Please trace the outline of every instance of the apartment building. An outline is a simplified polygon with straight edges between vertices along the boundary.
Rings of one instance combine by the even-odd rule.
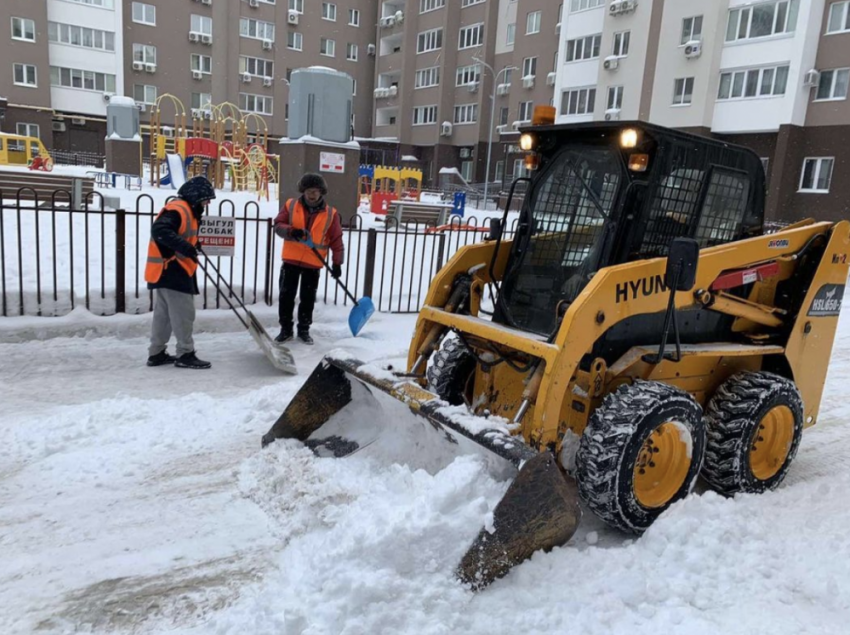
[[[0,108],[5,108],[0,130],[37,133],[49,148],[103,152],[106,108],[111,94],[132,96],[142,109],[142,123],[148,122],[156,98],[167,93],[178,99],[188,116],[203,116],[211,104],[229,102],[245,112],[255,113],[264,121],[272,139],[287,135],[288,76],[294,68],[321,65],[347,72],[355,81],[354,122],[355,135],[371,135],[374,101],[372,90],[375,57],[369,53],[374,40],[378,0],[338,0],[330,3],[313,0],[19,0],[3,0],[0,13],[11,26],[11,38],[0,38],[0,52],[11,66],[11,75],[0,75]],[[163,106],[163,121],[167,122],[181,106],[169,99]]]
[[[721,0],[709,3],[699,0],[571,0],[565,5],[555,90],[559,123],[608,119],[642,119],[752,147],[761,156],[768,175],[767,219],[790,222],[808,216],[826,219],[847,218],[850,213],[850,148],[850,108],[847,97],[850,68],[850,3],[845,0]]]
[[[436,182],[442,168],[456,168],[467,181],[484,181],[492,130],[492,156],[489,180],[501,180],[505,170],[505,155],[512,147],[507,141],[521,121],[530,121],[534,103],[551,104],[554,64],[558,43],[556,28],[561,7],[547,0],[382,0],[379,9],[376,54],[374,137],[397,144],[401,156],[416,156],[424,170],[427,182]]]

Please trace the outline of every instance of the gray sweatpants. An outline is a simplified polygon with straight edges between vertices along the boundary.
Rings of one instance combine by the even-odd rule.
[[[194,351],[193,332],[193,325],[195,317],[194,295],[168,289],[161,288],[154,291],[155,298],[149,352],[150,357],[165,350],[173,331],[177,341],[176,354],[180,356]]]

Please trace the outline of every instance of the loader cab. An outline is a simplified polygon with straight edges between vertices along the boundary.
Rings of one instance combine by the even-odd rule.
[[[610,122],[589,124],[536,126],[522,130],[522,144],[539,164],[527,189],[494,317],[497,322],[548,336],[558,323],[557,313],[571,304],[599,269],[626,262],[665,256],[673,238],[692,237],[703,248],[761,233],[764,207],[764,172],[759,158],[750,150],[709,139],[640,122]]]

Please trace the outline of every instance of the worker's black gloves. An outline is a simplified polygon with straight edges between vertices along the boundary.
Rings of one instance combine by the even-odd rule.
[[[290,231],[290,237],[295,240],[299,241],[303,240],[306,236],[306,232],[302,229],[292,228]]]
[[[335,279],[339,279],[342,274],[342,270],[341,265],[335,263],[332,267],[332,277]]]

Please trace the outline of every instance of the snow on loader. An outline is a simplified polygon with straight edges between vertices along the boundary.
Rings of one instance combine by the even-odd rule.
[[[583,506],[614,527],[640,535],[674,502],[687,496],[699,475],[719,493],[764,492],[781,484],[798,449],[803,428],[815,424],[849,268],[850,224],[804,220],[770,235],[763,234],[765,179],[759,158],[747,149],[649,124],[628,121],[560,126],[538,119],[522,132],[521,145],[534,172],[527,185],[516,231],[509,240],[504,234],[506,217],[494,223],[488,241],[460,249],[433,280],[411,342],[406,373],[375,372],[355,359],[336,357],[325,358],[263,439],[263,446],[283,437],[311,443],[329,434],[322,427],[367,388],[374,395],[384,393],[400,401],[442,433],[472,440],[517,466],[518,475],[457,568],[459,578],[478,590],[538,550],[564,544],[575,532]],[[492,317],[482,317],[481,302],[488,288],[495,294]],[[356,442],[336,441],[341,455],[356,449]]]

